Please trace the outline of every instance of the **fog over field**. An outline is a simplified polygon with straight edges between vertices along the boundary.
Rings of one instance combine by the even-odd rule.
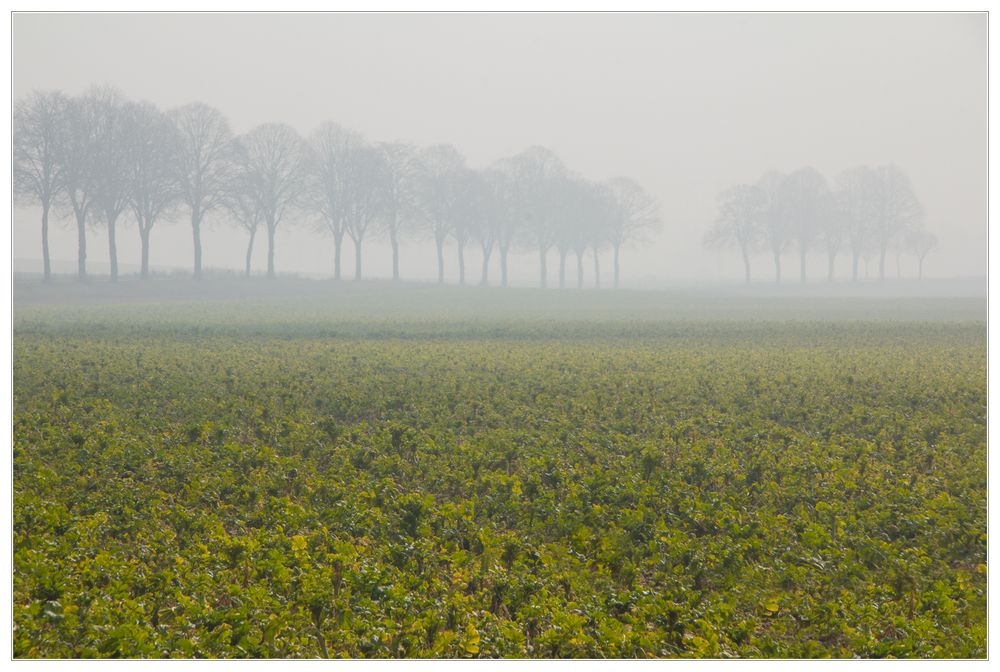
[[[13,14],[11,429],[11,654],[12,658],[287,659],[981,658],[988,652],[987,14],[976,14],[107,14]]]
[[[328,120],[362,134],[368,142],[404,140],[419,148],[453,144],[470,168],[482,169],[535,145],[550,149],[572,173],[593,182],[628,176],[657,202],[660,226],[623,244],[622,287],[734,284],[744,279],[744,266],[737,245],[706,247],[705,235],[720,216],[719,194],[735,185],[756,185],[769,170],[788,175],[811,166],[833,191],[849,168],[894,166],[907,178],[920,207],[919,228],[939,241],[924,260],[925,278],[978,277],[987,272],[987,20],[985,14],[578,14],[430,14],[89,15],[16,13],[13,17],[13,97],[18,101],[37,89],[81,96],[93,84],[114,86],[129,100],[147,101],[166,111],[199,100],[221,111],[238,137],[267,122],[285,123],[305,139]],[[294,211],[275,232],[276,271],[328,277],[333,273],[333,238],[318,231],[318,215]],[[193,267],[190,213],[182,208],[153,227],[148,261],[153,272]],[[204,268],[243,270],[247,234],[217,210],[206,214],[202,234]],[[40,208],[23,203],[14,210],[13,249],[15,271],[41,271]],[[434,281],[438,271],[430,232],[414,226],[402,231],[399,267],[403,280]],[[50,242],[53,273],[76,273],[77,224],[64,206],[51,215]],[[124,214],[118,226],[118,262],[123,275],[138,272],[141,241],[132,215]],[[391,278],[391,253],[385,234],[366,236],[362,255],[365,278]],[[510,256],[510,285],[538,285],[538,251],[519,241]],[[108,274],[107,230],[97,222],[88,228],[88,271],[95,276]],[[807,278],[818,284],[828,277],[827,251],[818,236],[807,249]],[[753,282],[774,281],[773,255],[763,242],[749,254]],[[892,251],[886,263],[886,277],[916,278],[918,257],[905,250],[898,265]],[[781,256],[785,283],[799,283],[798,245],[790,238]],[[458,282],[457,249],[451,237],[444,245],[444,281]],[[472,241],[464,253],[471,285],[479,281],[480,247]],[[838,281],[851,277],[851,256],[844,243],[832,266]],[[260,233],[252,256],[255,273],[266,269],[266,236]],[[354,276],[354,247],[347,239],[342,253],[345,277]],[[558,251],[548,252],[549,285],[556,285]],[[878,255],[860,272],[862,279],[878,276]],[[587,255],[583,286],[593,285],[592,260]],[[602,271],[610,284],[611,253],[604,251]],[[571,253],[567,274],[575,287],[576,267]],[[500,284],[495,260],[490,283]]]

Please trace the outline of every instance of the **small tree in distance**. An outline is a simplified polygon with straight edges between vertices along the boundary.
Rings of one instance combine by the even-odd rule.
[[[607,238],[612,247],[614,268],[614,289],[619,288],[620,272],[620,248],[626,243],[639,240],[647,233],[658,228],[661,222],[656,201],[644,191],[636,181],[629,178],[620,177],[609,181],[608,186],[610,191],[612,208],[609,221]]]
[[[938,240],[936,236],[922,228],[918,228],[910,232],[907,238],[907,246],[916,256],[918,260],[918,279],[922,280],[924,261],[927,255],[938,247]]]
[[[852,258],[852,280],[857,281],[859,277],[859,268],[860,262],[870,242],[875,203],[874,178],[871,170],[863,165],[842,172],[837,178],[839,204],[843,219],[847,242]]]
[[[516,208],[519,200],[518,185],[515,176],[516,164],[513,159],[508,158],[495,161],[488,170],[488,181],[492,192],[491,196],[495,211],[495,235],[501,270],[501,287],[508,287],[508,265],[509,253],[518,235],[520,222]]]
[[[383,216],[389,175],[384,155],[375,148],[368,145],[361,145],[354,154],[348,172],[349,181],[347,190],[348,198],[342,206],[346,212],[345,228],[355,247],[355,280],[362,279],[362,244],[367,234],[375,222]]]
[[[454,230],[456,219],[462,215],[461,190],[466,169],[464,159],[452,145],[434,145],[423,150],[418,154],[417,159],[418,208],[423,222],[434,240],[437,256],[437,284],[444,284],[444,243]]]
[[[406,226],[414,217],[415,184],[414,186],[415,169],[414,160],[415,150],[410,144],[398,142],[378,143],[376,147],[383,157],[384,169],[386,170],[381,221],[381,228],[389,240],[392,252],[392,279],[396,282],[400,281],[399,262],[400,238]]]
[[[174,162],[178,144],[176,129],[156,107],[148,103],[131,103],[127,109],[127,123],[129,127],[129,169],[130,176],[129,205],[135,217],[141,240],[141,278],[148,278],[150,237],[151,230],[157,221],[171,212],[180,203],[180,190],[171,167]]]
[[[64,141],[63,134],[68,132],[67,115],[68,100],[59,92],[36,92],[15,104],[13,112],[13,183],[15,198],[37,203],[42,207],[41,229],[44,282],[49,282],[51,278],[51,264],[49,250],[49,212],[64,191],[63,167],[59,159],[59,147]]]
[[[218,110],[203,103],[193,103],[170,111],[168,115],[177,130],[177,144],[172,167],[182,201],[190,211],[190,220],[192,228],[194,257],[193,272],[195,279],[201,277],[202,265],[201,224],[206,214],[221,205],[231,167],[232,134],[227,120]]]
[[[785,233],[796,242],[800,258],[800,283],[806,283],[806,266],[807,254],[815,237],[820,233],[820,225],[827,213],[827,188],[825,178],[813,168],[808,167],[797,170],[784,177],[778,188],[778,206]]]
[[[510,168],[516,197],[514,201],[515,215],[521,222],[519,229],[523,236],[525,245],[536,248],[539,258],[539,284],[542,289],[547,288],[547,254],[556,241],[555,219],[557,202],[556,185],[568,174],[565,166],[555,153],[545,147],[533,146],[512,158]]]
[[[705,236],[704,243],[709,247],[728,245],[735,245],[740,251],[744,266],[745,284],[750,285],[751,278],[750,254],[761,238],[763,224],[767,215],[767,196],[763,189],[755,185],[744,184],[730,187],[719,194],[717,199],[719,213],[712,228]]]
[[[788,244],[789,237],[787,223],[782,211],[779,189],[783,179],[782,174],[775,171],[770,171],[761,176],[757,183],[765,195],[766,203],[761,230],[761,243],[772,254],[775,270],[775,284],[781,284],[781,256]]]
[[[583,260],[585,252],[598,236],[602,235],[603,227],[609,216],[610,202],[610,195],[605,185],[587,180],[583,180],[580,186],[581,198],[576,208],[579,219],[579,225],[573,229],[570,245],[576,257],[577,289],[582,289],[584,278]]]
[[[331,122],[326,122],[308,138],[308,159],[305,190],[303,194],[306,207],[320,215],[323,229],[334,238],[334,280],[340,280],[342,276],[342,244],[347,231],[348,210],[351,197],[351,173],[356,162],[354,158],[364,145],[364,140],[360,134]]]
[[[246,163],[246,159],[241,147],[236,147],[233,153],[233,170],[225,186],[223,193],[222,206],[236,223],[248,234],[248,243],[245,258],[245,275],[248,279],[251,274],[252,256],[256,233],[264,220],[263,208],[257,187],[253,184],[254,177]]]
[[[95,135],[89,112],[93,109],[84,105],[80,98],[68,99],[65,109],[65,131],[57,135],[56,159],[62,182],[62,196],[69,207],[75,220],[78,240],[77,251],[77,276],[80,281],[86,281],[87,240],[86,234],[95,192],[93,163]]]
[[[268,239],[267,277],[273,279],[275,275],[275,233],[290,209],[301,204],[306,178],[306,155],[303,141],[292,128],[284,124],[266,123],[257,127],[238,139],[239,150],[244,164],[245,178],[255,191]]]
[[[922,208],[906,175],[895,165],[879,166],[874,172],[872,188],[873,204],[872,231],[879,255],[879,280],[885,280],[885,259],[892,240],[908,228],[917,226],[923,214]]]
[[[849,231],[849,221],[844,192],[839,191],[825,193],[823,206],[820,210],[820,234],[824,245],[826,249],[828,265],[827,270],[827,282],[833,282],[835,275],[835,261],[838,254],[842,250]]]
[[[470,187],[472,191],[472,225],[472,235],[479,243],[482,255],[480,287],[489,285],[489,266],[498,238],[502,224],[503,212],[498,189],[503,177],[495,171],[489,169],[484,171],[473,171],[470,177]]]
[[[133,140],[130,136],[133,130],[127,104],[121,94],[115,89],[108,87],[92,87],[83,97],[81,103],[86,112],[86,118],[92,132],[93,142],[91,146],[90,175],[93,204],[91,214],[105,226],[108,233],[110,276],[111,282],[117,282],[118,276],[116,226],[120,216],[130,205],[132,183],[130,150]]]

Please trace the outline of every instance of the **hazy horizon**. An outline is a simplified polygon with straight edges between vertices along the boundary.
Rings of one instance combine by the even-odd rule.
[[[732,282],[742,277],[737,251],[704,250],[701,240],[716,214],[715,195],[729,185],[755,181],[764,171],[813,166],[832,181],[840,171],[857,165],[898,164],[909,176],[926,212],[927,226],[942,242],[925,263],[927,277],[980,277],[987,273],[986,14],[293,14],[13,14],[13,98],[37,89],[59,89],[77,95],[93,82],[115,85],[128,97],[152,102],[166,109],[199,99],[222,110],[238,134],[266,121],[285,121],[304,136],[328,119],[363,133],[370,140],[406,139],[417,144],[453,143],[475,168],[533,145],[549,146],[574,170],[591,179],[632,176],[659,201],[664,224],[648,243],[623,250],[622,285],[650,282]],[[279,228],[276,250],[277,272],[330,274],[334,243],[304,221]],[[206,268],[242,269],[246,235],[214,216],[202,233]],[[190,268],[191,230],[183,215],[153,228],[152,267]],[[13,212],[13,258],[24,263],[41,258],[38,210],[18,207]],[[434,278],[433,244],[411,235],[404,241],[400,267],[404,279],[427,280]],[[53,262],[73,262],[77,238],[69,217],[57,217],[49,235]],[[372,238],[364,247],[364,276],[390,277],[389,245]],[[537,280],[537,255],[527,252],[512,256],[511,283],[528,285]],[[139,235],[127,222],[117,235],[122,268],[139,261]],[[106,233],[94,229],[88,235],[88,260],[97,269],[108,260]],[[773,271],[766,253],[754,257],[754,280],[770,280]],[[809,280],[825,280],[825,257],[819,251],[810,257]],[[453,245],[446,254],[446,280],[458,279]],[[792,249],[787,254],[786,282],[798,282]],[[466,258],[475,278],[479,251],[470,246]],[[262,270],[266,245],[256,245],[254,266]],[[916,276],[916,261],[905,258],[903,277]],[[353,248],[344,252],[345,273],[353,273]],[[838,259],[837,274],[846,279],[850,258]],[[548,265],[554,279],[558,258],[553,251]],[[887,275],[896,277],[895,259],[890,259]],[[610,254],[601,265],[610,272]]]
[[[13,14],[12,191],[23,205],[12,210],[10,421],[11,657],[19,659],[546,659],[986,659],[988,652],[988,13],[445,13],[206,13]],[[50,210],[61,199],[71,202],[74,216]]]

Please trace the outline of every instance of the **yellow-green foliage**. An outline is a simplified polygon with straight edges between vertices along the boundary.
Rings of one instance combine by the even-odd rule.
[[[986,639],[986,353],[984,324],[746,324],[643,329],[642,338],[627,338],[628,324],[588,339],[583,324],[562,339],[555,333],[465,337],[458,326],[446,337],[333,337],[304,328],[289,333],[113,328],[84,331],[38,327],[14,335],[14,652],[15,656],[333,657],[984,656]]]

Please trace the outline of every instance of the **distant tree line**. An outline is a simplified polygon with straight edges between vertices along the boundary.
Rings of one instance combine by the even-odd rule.
[[[833,281],[836,257],[842,253],[849,255],[852,262],[852,280],[858,281],[860,261],[864,263],[867,275],[869,261],[878,258],[878,278],[885,280],[887,255],[894,254],[898,275],[900,271],[900,256],[910,252],[917,258],[922,279],[924,259],[937,245],[937,238],[926,229],[923,210],[907,176],[895,164],[872,168],[862,166],[843,171],[831,187],[823,175],[809,166],[784,175],[772,171],[765,174],[754,184],[741,184],[730,187],[718,194],[718,216],[704,240],[708,247],[726,245],[738,248],[742,256],[745,280],[749,285],[751,255],[762,250],[773,258],[775,282],[781,283],[781,255],[791,249],[799,255],[801,283],[806,281],[807,256],[811,251],[826,254],[828,280]]]
[[[275,277],[275,233],[292,220],[309,223],[333,239],[333,275],[339,280],[344,242],[349,239],[355,251],[354,278],[362,277],[362,244],[377,236],[389,240],[394,280],[399,280],[400,241],[406,234],[433,239],[437,252],[437,280],[443,283],[445,242],[457,243],[460,283],[466,283],[465,248],[477,245],[482,253],[481,285],[488,282],[490,261],[498,259],[502,286],[508,285],[508,256],[514,249],[538,252],[540,286],[547,286],[547,256],[554,248],[559,254],[559,287],[566,286],[567,256],[576,256],[577,286],[583,285],[585,252],[593,257],[595,284],[600,287],[599,252],[611,250],[614,285],[619,286],[621,247],[660,225],[658,206],[636,181],[624,177],[596,183],[573,173],[548,149],[533,147],[481,170],[468,167],[462,155],[450,144],[419,148],[403,142],[368,142],[358,133],[328,122],[303,139],[287,124],[268,123],[235,137],[223,113],[200,102],[164,112],[149,103],[130,101],[112,87],[93,87],[75,98],[58,92],[35,92],[15,103],[13,118],[13,169],[15,196],[22,202],[40,204],[44,278],[51,279],[48,243],[50,215],[72,215],[78,234],[78,277],[87,278],[87,227],[102,227],[108,234],[111,281],[118,279],[117,228],[134,220],[141,242],[141,277],[148,278],[151,231],[158,222],[183,217],[192,225],[194,277],[202,276],[201,228],[208,213],[220,213],[248,234],[245,273],[250,276],[253,247],[259,232],[267,236],[267,277]]]

